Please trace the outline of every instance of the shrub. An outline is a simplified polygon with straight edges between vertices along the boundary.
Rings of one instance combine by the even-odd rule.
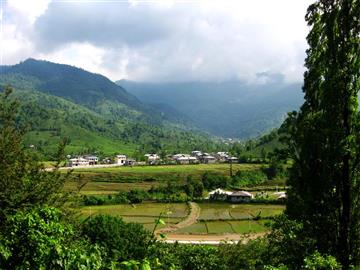
[[[0,233],[0,269],[96,269],[100,269],[102,262],[101,252],[97,245],[90,245],[87,241],[76,238],[72,226],[68,224],[64,224],[60,221],[61,213],[58,209],[44,207],[46,208],[36,208],[29,211],[19,211],[8,219],[5,226],[5,230]]]
[[[256,186],[267,181],[267,177],[265,173],[260,170],[251,170],[246,171],[237,171],[235,175],[232,178],[232,185],[235,187]]]
[[[205,172],[202,176],[201,180],[206,190],[212,190],[218,188],[225,188],[229,185],[230,181],[229,177],[208,172]]]
[[[125,223],[121,218],[104,215],[100,215],[87,220],[82,226],[82,235],[86,236],[92,244],[97,244],[103,248],[107,255],[107,262],[115,261],[119,262],[132,259],[137,260],[143,260],[147,255],[147,251],[148,245],[152,239],[152,235],[142,225],[134,223]]]

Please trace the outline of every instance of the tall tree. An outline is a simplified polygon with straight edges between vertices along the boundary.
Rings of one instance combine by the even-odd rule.
[[[309,45],[305,65],[307,69],[305,73],[303,90],[305,94],[305,101],[301,108],[299,113],[294,113],[288,118],[287,123],[290,128],[290,142],[294,160],[294,164],[289,182],[291,188],[288,193],[287,213],[289,217],[303,222],[305,232],[311,237],[315,239],[317,244],[316,248],[323,252],[335,255],[343,265],[343,269],[349,269],[351,264],[359,262],[360,235],[359,230],[360,194],[359,190],[360,174],[360,116],[358,110],[358,93],[360,86],[360,0],[318,0],[308,8],[306,20],[311,28],[307,38]]]
[[[23,144],[23,139],[26,129],[20,126],[17,116],[18,114],[19,103],[11,97],[12,87],[6,87],[0,95],[0,230],[4,223],[7,215],[11,215],[20,210],[44,204],[56,206],[60,206],[66,201],[67,195],[63,190],[63,185],[69,174],[60,173],[58,170],[60,163],[63,158],[63,152],[66,141],[62,142],[59,147],[56,165],[53,171],[48,172],[33,153]]]

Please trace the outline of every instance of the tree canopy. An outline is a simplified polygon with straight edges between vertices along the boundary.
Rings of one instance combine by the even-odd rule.
[[[360,119],[358,103],[358,93],[360,86],[360,2],[355,0],[320,0],[309,6],[306,19],[311,29],[307,39],[309,45],[305,65],[307,69],[305,73],[303,90],[305,94],[305,101],[301,108],[299,113],[292,113],[286,122],[290,133],[290,145],[294,162],[289,183],[291,187],[287,208],[288,215],[304,224],[304,233],[316,240],[316,247],[322,253],[335,255],[341,262],[344,269],[348,269],[351,264],[358,263],[360,258],[359,253],[360,242],[359,227],[360,134]]]

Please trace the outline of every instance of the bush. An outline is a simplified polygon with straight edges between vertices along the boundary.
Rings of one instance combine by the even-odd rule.
[[[149,197],[147,192],[142,190],[134,189],[135,190],[130,190],[127,195],[127,199],[132,203],[141,203],[141,202]]]
[[[147,255],[148,245],[152,239],[152,235],[142,225],[135,223],[125,223],[121,218],[104,215],[99,215],[87,220],[82,226],[82,235],[87,237],[92,244],[97,244],[103,248],[107,255],[107,262],[115,261],[119,262],[132,259],[135,260],[143,260]]]
[[[96,196],[84,196],[83,200],[84,204],[84,205],[89,206],[97,205],[101,205],[105,204],[106,200],[104,198]]]
[[[267,244],[265,239],[260,238],[258,239],[249,241],[245,244],[240,241],[237,245],[228,244],[224,244],[219,246],[220,254],[224,261],[224,265],[226,265],[226,269],[232,270],[243,269],[253,270],[258,269],[266,263],[263,259],[264,255],[267,251]]]
[[[156,243],[151,249],[151,253],[150,251],[152,262],[159,258],[162,266],[157,269],[189,270],[221,270],[226,269],[224,265],[221,257],[219,253],[219,249],[217,247],[202,245],[165,244],[161,243]]]
[[[225,188],[229,185],[230,181],[230,178],[225,176],[212,173],[208,172],[205,172],[202,176],[201,180],[206,190],[212,190],[218,188]]]
[[[304,264],[303,269],[316,270],[340,270],[341,266],[333,256],[323,256],[317,251],[316,251],[311,255],[309,256],[304,259]]]
[[[232,185],[235,187],[256,186],[267,181],[267,177],[265,173],[263,171],[259,170],[254,170],[248,171],[250,170],[246,171],[237,171],[235,175],[232,178]]]
[[[100,249],[95,245],[90,245],[87,241],[76,238],[72,226],[68,224],[63,224],[60,220],[61,216],[61,212],[54,208],[48,208],[36,208],[27,212],[23,211],[19,211],[13,216],[9,217],[5,225],[5,230],[0,233],[0,269],[96,269],[100,269],[102,264],[102,259]]]

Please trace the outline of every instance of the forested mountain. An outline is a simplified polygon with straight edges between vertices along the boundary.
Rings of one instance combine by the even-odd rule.
[[[190,151],[196,148],[210,149],[216,146],[214,141],[207,135],[184,124],[181,115],[165,106],[163,111],[155,109],[142,103],[136,98],[103,76],[85,71],[74,67],[29,59],[17,65],[1,67],[0,86],[11,85],[16,89],[14,96],[22,102],[20,122],[30,123],[29,127],[30,131],[26,139],[27,145],[33,145],[48,159],[54,152],[61,137],[66,137],[70,139],[68,153],[95,152],[107,154],[124,153],[134,156],[141,155],[145,152],[162,151]]]
[[[100,74],[96,74],[88,72],[82,69],[67,65],[53,63],[46,61],[41,61],[33,59],[28,59],[20,63],[12,66],[1,66],[1,74],[20,74],[24,76],[29,76],[33,78],[33,87],[40,91],[74,101],[76,103],[88,105],[95,105],[104,100],[110,100],[121,103],[133,107],[141,108],[141,104],[135,97],[131,95],[122,88]]]
[[[257,136],[280,125],[283,121],[288,111],[296,110],[303,101],[300,84],[289,84],[284,82],[280,76],[272,75],[269,81],[259,84],[248,84],[238,81],[214,82],[195,82],[173,83],[143,83],[123,80],[116,82],[121,86],[144,102],[156,107],[159,104],[166,104],[181,113],[192,119],[196,125],[216,135],[225,137],[248,138]]]

